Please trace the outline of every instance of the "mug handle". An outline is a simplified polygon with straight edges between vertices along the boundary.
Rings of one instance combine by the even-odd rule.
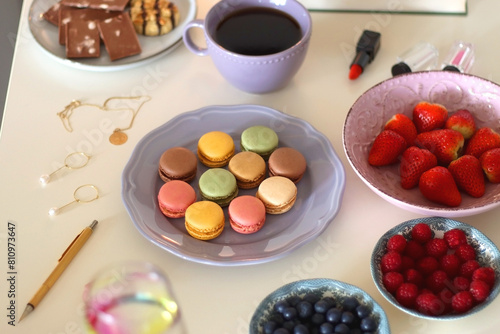
[[[208,54],[208,48],[204,47],[201,47],[195,44],[191,38],[189,31],[192,28],[199,28],[203,30],[204,32],[205,28],[204,25],[204,20],[200,19],[195,19],[187,24],[184,29],[183,32],[183,40],[186,47],[193,53],[199,56],[207,56]]]

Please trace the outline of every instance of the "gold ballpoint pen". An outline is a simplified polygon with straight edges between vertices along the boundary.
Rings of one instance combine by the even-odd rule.
[[[64,252],[60,258],[57,265],[36,293],[31,299],[27,305],[22,315],[19,320],[20,321],[34,310],[67,267],[89,238],[98,222],[96,219],[90,225],[83,229],[81,233],[76,236],[76,237]]]

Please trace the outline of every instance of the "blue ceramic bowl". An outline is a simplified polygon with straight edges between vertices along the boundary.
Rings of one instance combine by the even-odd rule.
[[[262,334],[264,324],[269,318],[273,311],[273,307],[278,301],[285,300],[293,296],[297,296],[302,297],[307,294],[313,293],[318,297],[332,297],[339,302],[349,297],[355,297],[360,304],[368,306],[371,310],[373,315],[378,322],[378,330],[374,333],[385,334],[390,334],[390,329],[388,319],[383,309],[371,296],[361,289],[355,286],[339,281],[323,278],[316,279],[300,280],[285,285],[276,290],[263,299],[255,311],[251,320],[249,334]]]
[[[452,320],[466,317],[483,309],[491,303],[500,292],[500,253],[496,245],[487,237],[477,229],[465,223],[450,219],[441,217],[426,217],[407,221],[400,224],[388,231],[380,238],[375,247],[371,259],[371,271],[374,282],[381,294],[393,305],[403,311],[416,317],[437,320]],[[496,276],[496,280],[488,298],[483,302],[475,306],[468,312],[461,314],[449,314],[438,316],[431,316],[423,314],[413,309],[407,308],[399,304],[394,296],[386,290],[382,281],[383,275],[380,268],[380,262],[382,257],[386,252],[386,245],[389,238],[396,234],[401,234],[408,239],[410,238],[412,227],[419,223],[425,223],[430,226],[436,237],[442,237],[446,231],[456,228],[463,230],[466,234],[468,243],[475,248],[477,256],[477,261],[483,266],[490,266],[495,270]]]

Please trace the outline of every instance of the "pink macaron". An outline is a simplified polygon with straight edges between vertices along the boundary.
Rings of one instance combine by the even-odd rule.
[[[234,231],[244,234],[250,234],[259,231],[264,225],[266,218],[266,210],[264,205],[261,200],[260,200],[254,196],[244,195],[235,198],[230,203],[228,208],[229,222]]]
[[[193,203],[196,201],[196,194],[193,187],[185,181],[174,180],[164,184],[160,189],[158,195],[158,200],[160,211],[166,216],[172,218],[179,218],[184,217],[186,209]]]

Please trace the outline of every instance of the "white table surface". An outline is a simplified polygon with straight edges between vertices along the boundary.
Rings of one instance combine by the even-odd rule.
[[[368,13],[313,13],[313,35],[308,55],[303,66],[290,85],[281,91],[263,95],[252,95],[234,89],[219,75],[210,59],[193,55],[183,45],[162,59],[128,70],[102,73],[76,69],[63,65],[41,50],[30,33],[27,18],[31,1],[24,2],[0,140],[0,223],[2,275],[0,287],[1,333],[82,333],[82,288],[99,269],[113,262],[129,260],[147,260],[160,266],[173,282],[189,333],[243,334],[248,332],[248,324],[256,306],[268,293],[285,284],[299,279],[325,277],[348,282],[365,290],[383,306],[389,318],[392,333],[482,333],[497,332],[500,325],[500,298],[481,312],[465,319],[446,322],[424,320],[413,317],[391,306],[377,290],[371,278],[369,263],[373,246],[383,233],[399,223],[419,216],[395,207],[376,195],[356,176],[345,157],[341,138],[343,123],[349,108],[361,93],[390,76],[390,69],[397,55],[420,41],[429,41],[444,55],[454,40],[461,39],[475,43],[477,64],[471,73],[495,81],[500,81],[498,33],[500,2],[493,0],[471,0],[468,16],[414,15],[399,15]],[[255,104],[264,105],[304,119],[329,138],[346,169],[346,186],[341,208],[334,220],[318,238],[281,259],[260,265],[233,267],[209,266],[184,260],[155,246],[139,234],[128,215],[121,199],[121,172],[137,142],[148,132],[181,113],[216,104]],[[66,132],[56,114],[73,99],[99,104],[110,96],[129,96],[142,91],[153,97],[139,114],[132,129],[128,131],[129,141],[121,146],[112,146],[99,128],[101,121],[107,118],[121,125],[125,120],[101,112],[75,113],[72,120],[75,128],[73,133]],[[7,308],[11,300],[15,300],[17,320],[29,300],[54,267],[58,258],[74,237],[95,218],[100,222],[96,232],[36,310],[15,327],[8,325]],[[357,39],[363,29],[378,30],[382,35],[382,46],[375,60],[356,81],[348,80],[348,69]],[[80,148],[88,149],[93,156],[91,163],[83,169],[62,175],[44,188],[37,182],[40,175],[51,171],[69,153]],[[85,183],[94,183],[101,191],[102,197],[93,203],[77,205],[52,218],[47,215],[48,208],[69,202],[74,188]],[[477,227],[500,246],[499,208],[479,215],[458,219]],[[7,275],[7,223],[16,223],[16,281],[15,298],[8,297]],[[197,16],[202,19],[214,1],[200,1]]]

